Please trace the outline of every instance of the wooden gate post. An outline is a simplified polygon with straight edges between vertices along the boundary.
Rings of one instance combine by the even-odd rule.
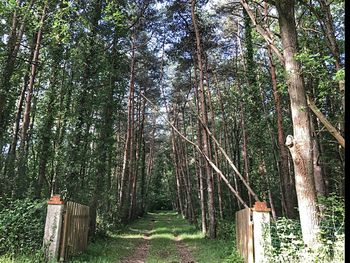
[[[252,209],[253,222],[253,226],[254,232],[253,230],[254,250],[254,263],[263,263],[268,262],[267,253],[271,246],[270,218],[270,213],[269,213],[271,209],[266,207],[266,202],[255,202],[254,206]]]
[[[46,219],[44,237],[43,244],[45,249],[45,253],[48,258],[56,260],[58,259],[59,251],[60,239],[62,223],[62,217],[64,209],[64,202],[61,200],[59,195],[53,195],[48,202],[47,214]]]

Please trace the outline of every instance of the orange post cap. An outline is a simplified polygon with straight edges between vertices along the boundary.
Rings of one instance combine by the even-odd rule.
[[[64,204],[63,200],[61,200],[60,195],[55,195],[51,196],[51,197],[48,202],[48,204],[53,205],[60,205]]]

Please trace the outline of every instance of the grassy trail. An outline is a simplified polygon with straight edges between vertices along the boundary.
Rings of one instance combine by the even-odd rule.
[[[230,257],[231,252],[234,250],[232,241],[218,240],[208,240],[197,230],[174,212],[159,212],[157,213],[149,213],[144,217],[136,221],[121,233],[112,235],[111,237],[104,240],[100,240],[90,245],[85,254],[80,256],[72,261],[76,263],[80,262],[113,263],[119,262],[124,263],[155,263],[198,262],[202,263],[229,262],[241,262]]]

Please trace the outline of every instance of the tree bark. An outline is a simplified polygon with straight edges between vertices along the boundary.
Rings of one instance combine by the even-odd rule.
[[[122,211],[125,203],[125,197],[128,196],[128,184],[132,171],[133,149],[134,144],[133,144],[134,112],[134,95],[135,89],[134,85],[135,81],[136,52],[135,39],[135,32],[133,32],[131,39],[131,51],[130,82],[129,89],[128,110],[127,129],[125,145],[123,161],[123,165],[121,177],[121,182],[119,192],[119,207]]]
[[[6,59],[4,65],[1,66],[0,91],[0,151],[2,148],[2,141],[3,137],[7,124],[8,120],[6,111],[7,103],[7,97],[10,90],[11,84],[11,80],[13,73],[15,69],[15,64],[20,46],[25,28],[27,16],[24,17],[18,29],[17,30],[19,19],[16,8],[13,14],[12,19],[11,31],[9,35],[9,39],[7,45]],[[31,9],[35,1],[33,0],[29,4],[29,9]],[[21,2],[21,0],[16,1],[17,7]]]
[[[30,119],[31,102],[33,91],[35,79],[37,71],[38,61],[41,42],[42,38],[42,34],[43,24],[46,17],[47,5],[45,5],[43,11],[40,22],[40,26],[36,34],[36,44],[34,50],[32,61],[30,77],[28,85],[27,92],[25,108],[23,119],[22,129],[21,134],[21,141],[20,148],[22,152],[22,149],[23,151],[27,141],[27,132],[29,127]]]
[[[215,137],[216,137],[216,131],[215,114],[213,108],[211,91],[209,85],[209,76],[207,66],[208,68],[208,63],[206,60],[206,81],[207,85],[208,103],[209,108],[210,112],[210,116],[211,128]],[[223,219],[222,195],[221,182],[221,178],[216,172],[217,186],[217,193],[219,210],[219,214],[221,219]],[[213,152],[216,166],[219,166],[219,162],[218,151],[216,145],[214,144],[211,148]]]
[[[277,135],[279,151],[280,159],[280,176],[283,180],[282,189],[282,195],[284,196],[286,215],[289,218],[296,218],[297,216],[296,205],[297,207],[297,200],[295,190],[295,186],[293,181],[289,172],[288,163],[288,154],[286,146],[284,144],[284,139],[285,137],[282,120],[283,120],[282,111],[281,101],[277,85],[277,79],[275,66],[273,60],[272,52],[269,46],[268,48],[268,53],[271,79],[273,90],[274,100],[276,113],[277,129]]]
[[[202,52],[200,36],[195,13],[195,8],[196,0],[191,0],[191,9],[192,21],[195,34],[196,44],[197,60],[199,72],[199,87],[200,85],[199,95],[201,107],[201,114],[203,118],[205,126],[208,122],[206,107],[205,99],[204,80],[204,71],[202,59]],[[205,168],[207,175],[208,206],[209,222],[208,234],[211,239],[216,239],[216,222],[214,202],[213,183],[213,176],[212,171],[208,162],[208,160],[205,164]],[[203,152],[209,157],[209,139],[205,130],[202,134]]]
[[[288,87],[288,91],[290,98],[294,137],[290,135],[287,136],[286,143],[291,153],[293,159],[295,176],[296,188],[303,239],[304,244],[313,249],[317,244],[317,237],[319,230],[319,223],[316,194],[314,181],[313,170],[312,142],[310,128],[310,121],[308,113],[304,83],[301,73],[301,69],[300,64],[296,61],[295,56],[298,52],[297,45],[297,36],[294,13],[295,0],[280,0],[276,2],[276,6],[279,16],[279,20],[280,32],[282,40],[283,49],[283,54],[285,62],[285,69],[287,74],[286,79]]]
[[[198,165],[199,187],[199,195],[201,214],[201,229],[203,234],[206,235],[208,229],[206,215],[207,213],[205,205],[205,194],[204,190],[205,186],[203,163],[206,161],[200,156],[198,156]],[[194,71],[194,91],[195,95],[194,97],[196,105],[196,110],[198,114],[200,110],[199,91],[198,84],[197,65],[195,57],[193,57]],[[202,145],[202,135],[203,131],[201,128],[201,124],[199,118],[197,118],[197,145]]]
[[[326,194],[326,190],[323,175],[323,167],[321,166],[319,161],[320,157],[320,153],[317,135],[316,133],[314,121],[310,113],[310,128],[312,136],[312,141],[313,161],[314,176],[315,186],[317,196],[325,196]]]

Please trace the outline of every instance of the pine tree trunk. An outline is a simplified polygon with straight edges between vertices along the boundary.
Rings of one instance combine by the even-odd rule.
[[[206,211],[205,202],[205,194],[204,190],[205,186],[203,163],[206,162],[200,154],[197,158],[198,160],[198,171],[199,191],[199,195],[201,214],[201,229],[203,234],[206,235],[208,230],[207,223]],[[196,106],[197,113],[199,114],[200,110],[199,91],[198,84],[197,65],[195,57],[193,57],[194,73],[194,87]],[[202,130],[200,121],[197,117],[197,144],[201,146],[203,144],[202,141],[202,136],[203,130]],[[198,151],[194,150],[196,154],[196,152]]]
[[[18,53],[22,39],[26,23],[26,15],[17,30],[19,19],[16,8],[13,14],[12,19],[11,31],[9,35],[9,39],[7,43],[7,48],[5,64],[1,66],[0,91],[0,151],[3,145],[2,142],[3,136],[8,122],[7,111],[6,107],[12,105],[6,105],[7,97],[10,90],[11,84],[11,80],[13,73],[15,69],[15,65]],[[34,4],[34,0],[29,3],[29,11]],[[17,6],[21,4],[21,0],[16,1]]]
[[[196,0],[191,0],[191,9],[192,21],[195,34],[196,42],[197,61],[198,65],[199,73],[199,99],[201,107],[200,115],[202,120],[204,121],[204,125],[208,127],[208,120],[205,100],[204,77],[204,69],[202,59],[202,52],[200,36],[195,13],[195,6]],[[207,177],[208,206],[209,224],[208,232],[209,238],[214,239],[216,238],[216,220],[214,202],[213,173],[207,160],[205,163],[205,170]],[[204,129],[202,135],[203,151],[205,155],[210,156],[209,147],[209,139],[207,134]]]
[[[23,120],[21,133],[20,152],[18,162],[19,160],[18,167],[18,171],[16,177],[17,193],[23,194],[23,188],[27,179],[26,176],[26,161],[27,163],[26,157],[27,153],[26,151],[28,144],[28,130],[30,126],[30,116],[32,105],[32,100],[35,80],[36,78],[37,69],[39,57],[39,53],[41,45],[42,37],[43,24],[46,17],[47,5],[45,5],[41,17],[40,22],[40,26],[35,36],[36,41],[33,54],[29,80],[25,102],[25,106],[23,116]]]
[[[121,177],[121,182],[119,192],[119,208],[123,211],[125,203],[129,203],[125,200],[129,193],[129,187],[128,185],[132,176],[132,169],[133,151],[134,143],[133,145],[134,135],[133,137],[134,129],[134,96],[135,74],[136,58],[135,33],[133,33],[131,39],[131,67],[129,91],[128,108],[127,130],[126,137],[124,153],[123,162],[123,167]]]
[[[211,92],[209,86],[209,79],[207,60],[206,63],[206,81],[207,85],[208,103],[209,108],[210,112],[211,129],[213,133],[214,137],[217,137],[215,118],[215,114],[213,109]],[[221,178],[216,172],[217,186],[217,193],[219,210],[219,214],[221,219],[223,219],[222,195],[221,182]],[[219,167],[219,160],[217,146],[214,144],[212,147],[212,149],[214,156],[215,165]]]

